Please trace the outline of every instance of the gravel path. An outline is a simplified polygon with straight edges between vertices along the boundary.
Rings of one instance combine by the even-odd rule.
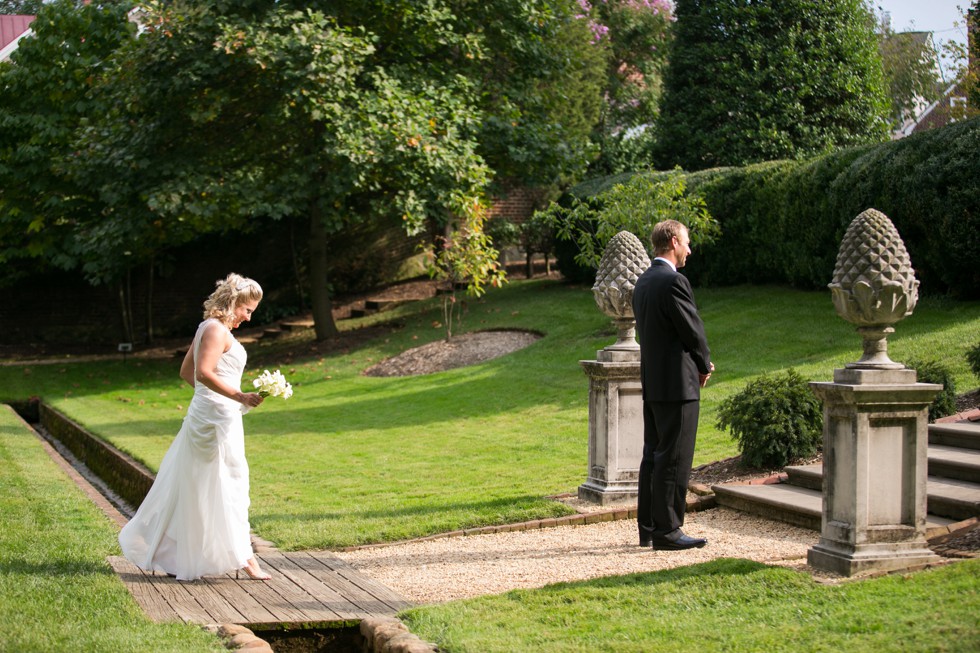
[[[582,580],[605,576],[659,570],[704,562],[721,557],[734,557],[800,568],[805,567],[807,549],[819,540],[819,533],[721,508],[687,514],[684,530],[689,535],[708,538],[708,545],[702,549],[672,552],[641,549],[637,544],[636,520],[624,520],[580,526],[567,526],[489,535],[478,535],[409,542],[335,553],[359,570],[417,603],[436,603],[523,588],[534,588],[557,582]]]

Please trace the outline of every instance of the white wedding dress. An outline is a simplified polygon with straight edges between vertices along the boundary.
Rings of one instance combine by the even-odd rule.
[[[180,430],[161,463],[155,481],[136,514],[121,531],[119,540],[124,556],[145,571],[162,571],[185,581],[242,568],[253,555],[248,518],[249,496],[249,471],[245,456],[242,405],[196,382],[194,394]],[[246,360],[245,348],[233,338],[234,344],[217,362],[217,375],[230,385],[239,389]],[[199,327],[192,344],[196,358],[202,334],[212,320],[206,320]]]

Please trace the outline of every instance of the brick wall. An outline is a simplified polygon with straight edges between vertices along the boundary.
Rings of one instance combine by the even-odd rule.
[[[542,191],[535,189],[531,189],[513,183],[505,184],[500,192],[492,198],[492,205],[490,211],[490,218],[500,217],[516,224],[520,224],[526,221],[542,204],[544,200],[544,195]]]

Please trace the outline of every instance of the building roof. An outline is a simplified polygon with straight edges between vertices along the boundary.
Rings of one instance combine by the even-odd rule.
[[[27,15],[0,15],[0,61],[7,59],[12,51],[16,49],[16,44],[19,39],[28,32],[30,24],[35,20],[35,16]]]

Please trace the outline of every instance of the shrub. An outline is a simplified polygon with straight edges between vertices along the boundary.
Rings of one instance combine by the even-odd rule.
[[[907,247],[923,293],[948,293],[966,300],[980,297],[980,186],[980,117],[931,130],[892,142],[850,148],[803,161],[779,161],[732,168],[718,168],[687,174],[687,193],[701,197],[709,214],[721,225],[721,236],[697,252],[684,271],[695,285],[725,285],[743,283],[788,283],[806,289],[824,289],[832,277],[840,241],[852,219],[869,207],[877,208],[891,219]],[[582,200],[598,197],[617,185],[626,185],[633,177],[650,173],[639,172],[589,180],[569,189],[568,196]]]
[[[967,351],[966,359],[973,374],[980,379],[980,341],[977,344]]]
[[[624,230],[632,233],[649,247],[648,239],[654,224],[669,219],[678,220],[690,230],[692,246],[713,242],[719,234],[718,224],[706,210],[703,199],[687,190],[686,176],[680,170],[667,173],[639,174],[583,199],[572,197],[568,208],[554,202],[545,210],[535,215],[537,219],[552,223],[558,240],[573,241],[576,247],[575,262],[590,269],[593,278],[606,246],[613,236]],[[562,252],[558,251],[559,265],[563,265]]]
[[[869,7],[861,0],[753,2],[745,0],[678,0],[669,64],[665,76],[655,156],[661,166],[681,165],[689,170],[808,156],[851,145],[885,140],[887,108],[881,66]]]
[[[946,365],[934,360],[921,360],[913,359],[906,362],[906,366],[916,370],[918,382],[939,384],[944,387],[935,398],[929,408],[929,420],[934,421],[939,418],[954,414],[956,410],[956,403],[955,384],[952,372]]]
[[[815,454],[821,447],[823,420],[821,404],[809,387],[806,380],[795,370],[791,369],[780,375],[763,375],[752,381],[740,392],[724,400],[719,409],[717,423],[719,428],[729,430],[738,443],[744,464],[755,467],[776,468]]]
[[[520,244],[521,236],[521,227],[508,219],[503,217],[495,217],[486,221],[485,232],[491,239],[493,246],[499,250],[506,247]]]

